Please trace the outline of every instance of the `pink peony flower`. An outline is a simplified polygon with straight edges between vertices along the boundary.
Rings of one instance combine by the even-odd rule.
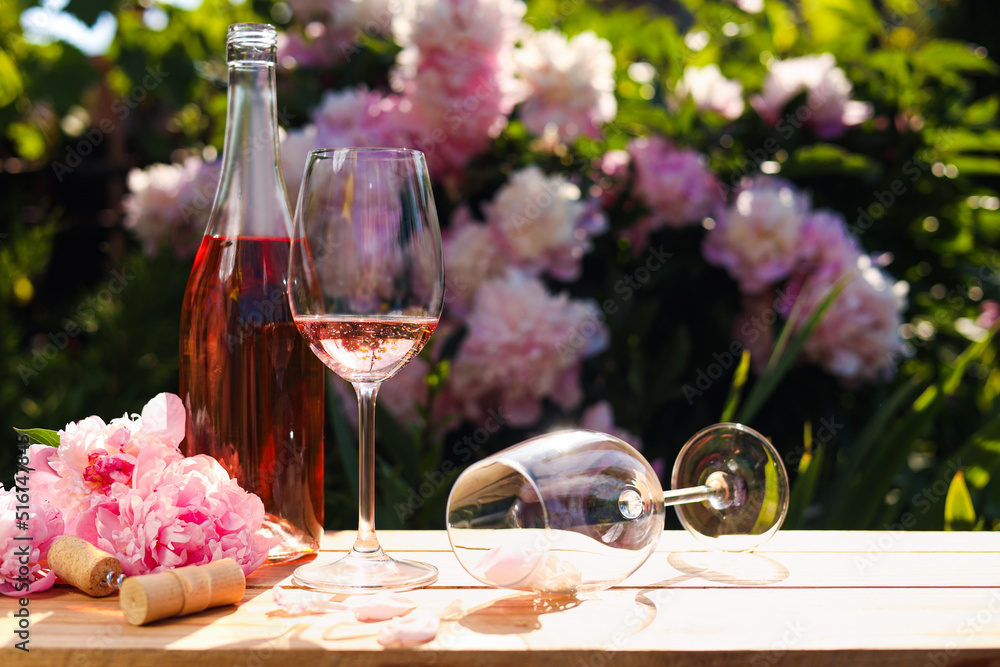
[[[649,226],[650,231],[666,225],[675,227],[699,223],[706,216],[713,214],[721,203],[721,192],[714,175],[706,167],[704,157],[692,149],[679,149],[666,139],[656,136],[632,140],[627,147],[634,166],[636,182],[636,191],[653,213]]]
[[[888,377],[893,373],[896,362],[906,351],[905,344],[899,332],[902,312],[905,308],[908,285],[902,281],[893,283],[885,273],[873,265],[867,255],[858,256],[856,266],[857,272],[819,321],[803,348],[803,356],[850,384]],[[798,297],[805,300],[800,322],[805,320],[823,298],[838,276],[831,274],[818,274],[805,280]]]
[[[519,95],[512,67],[513,48],[521,28],[525,5],[518,0],[441,0],[429,3],[418,3],[410,14],[403,13],[393,25],[399,43],[404,46],[391,77],[394,89],[404,94],[399,108],[409,132],[408,145],[423,151],[434,177],[460,177],[462,169],[468,161],[485,150],[489,144],[503,129]]]
[[[443,233],[443,252],[446,280],[446,308],[449,315],[462,317],[466,314],[480,285],[487,280],[503,275],[511,263],[511,258],[503,250],[495,229],[472,221],[468,208],[462,207],[453,215],[450,228]]]
[[[228,556],[240,563],[245,574],[249,574],[265,561],[270,544],[259,532],[264,518],[264,506],[258,497],[243,490],[213,458],[202,455],[165,461],[155,456],[147,457],[145,448],[140,456],[134,488],[121,489],[112,497],[107,497],[80,515],[75,534],[117,557],[122,563],[124,572],[130,576],[158,572],[183,566],[205,564]]]
[[[106,424],[96,415],[68,425],[60,433],[60,447],[33,445],[27,450],[33,471],[29,476],[33,488],[42,490],[64,517],[68,534],[74,532],[79,514],[121,489],[131,486],[140,448],[154,448],[161,457],[181,458],[178,447],[184,436],[185,421],[183,404],[174,394],[159,394],[144,407],[142,415],[124,416]]]
[[[515,52],[516,71],[525,88],[525,99],[520,108],[520,117],[528,131],[541,136],[553,131],[560,141],[570,142],[581,134],[595,139],[601,137],[601,127],[615,118],[617,111],[614,74],[616,63],[608,41],[598,37],[591,31],[580,33],[569,39],[557,30],[544,30],[527,34],[520,49]]]
[[[452,397],[460,406],[468,418],[478,421],[489,407],[499,407],[512,426],[529,426],[541,416],[541,400],[548,398],[564,409],[572,409],[583,399],[579,381],[581,360],[606,347],[608,335],[596,306],[590,302],[571,300],[565,295],[551,296],[538,280],[513,269],[502,278],[488,281],[480,287],[475,304],[467,319],[468,333],[461,345],[452,366],[450,386]]]
[[[809,204],[808,198],[784,180],[761,176],[752,180],[738,193],[734,202],[720,218],[715,227],[706,234],[702,252],[710,263],[726,268],[744,293],[757,293],[789,275],[799,258],[801,233]]]
[[[220,163],[205,164],[199,157],[190,157],[180,164],[154,164],[142,170],[134,169],[129,172],[127,182],[130,193],[123,198],[123,206],[126,216],[123,224],[142,242],[145,254],[150,257],[155,256],[162,244],[167,243],[173,248],[175,257],[181,259],[191,257],[199,246],[208,221],[220,172]]]
[[[690,66],[685,68],[682,78],[677,87],[677,93],[682,97],[690,97],[698,109],[715,112],[732,121],[741,116],[745,108],[742,84],[738,81],[725,78],[717,65],[711,64],[701,68]]]
[[[811,127],[819,136],[825,138],[835,138],[843,134],[847,127],[858,125],[872,116],[873,110],[871,104],[854,101],[850,98],[854,88],[841,68],[837,67],[833,55],[828,53],[784,60],[773,60],[769,65],[769,72],[760,95],[754,96],[750,103],[767,123],[777,126],[788,121],[782,117],[785,106],[792,98],[803,92],[807,92],[806,105],[808,113],[805,117],[796,111],[795,120]]]
[[[43,491],[33,487],[30,481],[25,487],[7,490],[0,483],[0,593],[7,596],[18,597],[52,588],[56,575],[51,571],[42,571],[41,567],[54,540],[63,534],[64,524],[59,511],[48,502]],[[28,509],[27,528],[18,529],[17,522],[24,519],[23,511],[16,508],[25,504],[22,496],[26,493],[28,497]]]
[[[560,175],[547,176],[536,166],[532,165],[512,174],[507,184],[499,190],[491,203],[485,207],[488,223],[517,266],[530,273],[546,272],[561,280],[572,281],[579,277],[581,260],[584,253],[590,249],[589,236],[603,230],[606,224],[602,214],[596,213],[580,200],[580,189]]]

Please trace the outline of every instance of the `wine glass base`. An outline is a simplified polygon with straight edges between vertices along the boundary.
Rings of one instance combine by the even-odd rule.
[[[704,544],[713,549],[731,551],[747,551],[759,547],[779,529],[787,513],[789,501],[789,494],[786,470],[779,454],[765,438],[751,428],[739,424],[721,423],[704,429],[690,439],[679,453],[673,469],[672,486],[677,489],[701,486],[709,483],[712,478],[725,481],[726,492],[723,497],[674,506],[685,529]]]
[[[366,594],[384,591],[407,590],[428,586],[438,579],[438,568],[428,564],[412,561],[393,559],[380,550],[369,555],[353,551],[336,562],[314,562],[298,567],[293,574],[293,584],[325,592],[349,594]]]

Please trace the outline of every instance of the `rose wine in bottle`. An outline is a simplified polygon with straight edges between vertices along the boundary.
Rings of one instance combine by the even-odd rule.
[[[323,365],[310,351],[292,319],[286,289],[290,243],[291,219],[278,152],[275,94],[275,29],[265,24],[236,24],[229,28],[227,55],[229,79],[227,121],[222,171],[206,233],[197,254],[184,297],[180,337],[180,392],[188,413],[184,451],[187,455],[208,454],[216,458],[244,488],[260,496],[266,510],[263,530],[278,541],[268,554],[271,562],[290,560],[318,550],[323,526]]]

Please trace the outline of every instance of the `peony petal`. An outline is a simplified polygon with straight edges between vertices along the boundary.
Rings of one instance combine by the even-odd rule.
[[[415,646],[427,643],[435,639],[440,627],[440,619],[436,616],[424,613],[414,613],[402,618],[397,618],[389,621],[383,626],[378,635],[378,642],[383,646],[391,648],[401,648]]]
[[[358,621],[383,621],[410,613],[417,605],[411,599],[397,593],[387,592],[382,592],[358,601],[349,606]]]
[[[334,601],[330,595],[299,589],[286,589],[277,584],[272,589],[272,594],[274,601],[280,608],[292,615],[324,613],[334,611],[343,611],[348,609],[347,605]]]
[[[158,437],[177,448],[185,436],[186,412],[183,403],[179,397],[171,393],[160,393],[147,403],[142,412],[142,435],[147,436]]]

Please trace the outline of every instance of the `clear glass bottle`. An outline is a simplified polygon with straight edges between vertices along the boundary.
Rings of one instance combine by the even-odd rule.
[[[291,219],[278,152],[275,92],[276,29],[266,24],[235,24],[229,28],[227,51],[229,78],[227,123],[221,175],[206,233],[197,254],[184,297],[180,337],[180,392],[188,412],[185,455],[208,454],[216,458],[243,487],[261,496],[267,514],[263,529],[280,540],[268,555],[271,562],[293,559],[318,550],[323,525],[323,365],[310,351],[292,321],[286,290],[291,228]]]

